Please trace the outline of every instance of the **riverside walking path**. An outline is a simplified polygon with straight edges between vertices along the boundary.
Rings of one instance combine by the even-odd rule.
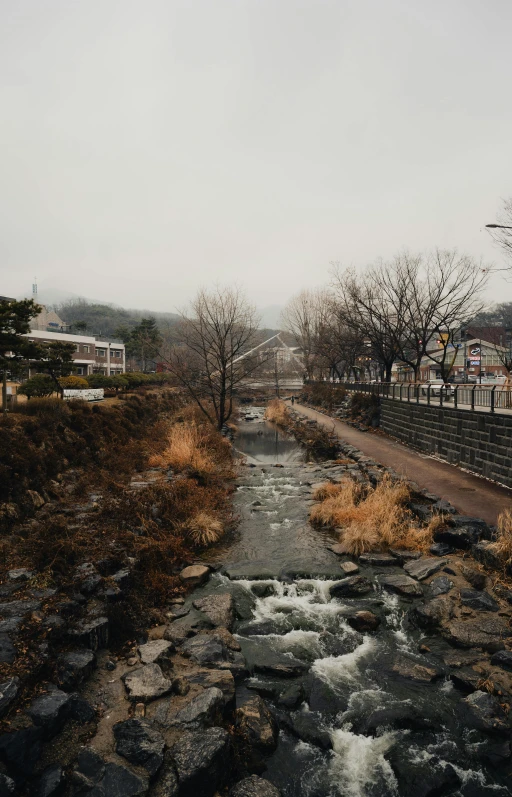
[[[365,454],[386,467],[390,467],[400,474],[448,501],[462,514],[481,518],[488,524],[495,525],[499,514],[507,509],[512,509],[512,490],[467,472],[423,453],[415,451],[390,437],[360,431],[345,423],[328,415],[295,402],[294,409],[300,414],[335,432],[342,440],[356,447]]]

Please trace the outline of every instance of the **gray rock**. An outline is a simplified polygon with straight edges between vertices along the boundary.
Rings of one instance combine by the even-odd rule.
[[[296,708],[304,699],[304,690],[302,684],[298,683],[293,683],[283,690],[279,696],[279,705],[286,707],[284,708],[292,709]]]
[[[439,576],[431,581],[429,585],[429,590],[432,597],[436,597],[447,593],[451,590],[453,586],[453,582],[449,580],[446,576]]]
[[[418,580],[424,580],[438,571],[446,562],[436,558],[422,558],[415,561],[409,562],[404,565],[404,571],[410,576]]]
[[[147,780],[136,775],[126,768],[113,763],[107,763],[105,767],[105,772],[104,776],[91,796],[106,797],[143,797],[147,794],[148,786]]]
[[[486,583],[486,574],[483,572],[465,566],[461,566],[461,572],[462,576],[470,583],[473,588],[477,590],[481,590],[485,589]]]
[[[10,638],[5,632],[0,635],[0,663],[13,664],[17,656],[17,651],[12,642]]]
[[[461,603],[465,606],[467,606],[478,611],[486,611],[495,612],[499,610],[499,605],[487,592],[467,589],[461,589],[460,592]]]
[[[236,784],[230,791],[230,797],[281,797],[281,792],[267,780],[253,775]]]
[[[177,743],[173,746],[171,751],[175,762],[180,788],[180,797],[211,797],[227,775],[227,765],[230,747],[230,738],[227,732],[221,728],[210,728],[183,734]]]
[[[36,726],[41,726],[47,736],[52,736],[62,728],[69,716],[70,710],[70,695],[56,688],[35,699],[27,709],[27,713],[33,721]]]
[[[24,617],[28,614],[37,611],[41,608],[41,602],[37,600],[15,600],[17,601],[4,602],[0,603],[0,616],[5,618],[20,617]]]
[[[43,731],[42,727],[30,726],[25,728],[0,735],[0,759],[7,765],[9,772],[23,783],[32,774],[41,754]]]
[[[466,648],[476,647],[494,653],[504,648],[504,638],[510,637],[512,633],[508,625],[500,618],[493,616],[491,617],[483,617],[475,619],[453,621],[447,627],[442,629],[443,635],[454,645]]]
[[[438,597],[423,604],[417,604],[412,612],[412,617],[416,624],[423,628],[429,628],[438,626],[452,618],[454,611],[452,602],[448,599],[442,597]]]
[[[434,533],[434,538],[436,542],[441,542],[446,543],[457,549],[467,550],[480,541],[482,534],[482,530],[473,526],[466,526],[468,527],[448,528],[442,529]]]
[[[65,780],[63,769],[59,764],[53,764],[45,769],[41,776],[37,785],[34,797],[51,797],[57,793],[64,784]]]
[[[392,555],[381,553],[370,553],[359,556],[359,561],[364,564],[369,566],[376,567],[398,566],[400,563],[398,559]]]
[[[437,542],[430,545],[429,551],[432,555],[440,557],[445,557],[450,554],[454,552],[455,549],[450,545],[446,543],[441,542]]]
[[[180,579],[188,586],[194,588],[200,586],[208,581],[210,574],[210,568],[202,565],[192,565],[183,569],[180,574]]]
[[[194,601],[193,604],[195,608],[203,612],[211,621],[215,627],[220,626],[232,630],[235,621],[234,602],[231,593],[222,593],[208,596]]]
[[[225,706],[224,695],[218,687],[211,687],[190,698],[187,704],[177,710],[172,699],[165,704],[159,706],[155,715],[155,720],[165,727],[176,726],[191,730],[220,724]]]
[[[168,662],[172,653],[174,652],[175,648],[172,642],[162,639],[158,639],[139,646],[138,650],[142,664],[163,663]]]
[[[0,634],[15,632],[17,632],[22,622],[23,618],[19,617],[12,617],[5,620],[0,621]]]
[[[190,673],[187,671],[185,675],[186,680],[192,684],[200,684],[205,690],[215,686],[222,691],[225,706],[230,706],[234,703],[235,695],[235,681],[232,673],[228,670],[203,669]]]
[[[150,777],[154,777],[163,763],[164,739],[146,720],[135,718],[116,723],[113,728],[116,752],[134,764],[143,766],[148,772]]]
[[[75,579],[78,583],[78,588],[82,594],[89,596],[93,594],[95,590],[99,587],[103,580],[93,563],[87,562],[78,566],[75,571]]]
[[[482,675],[470,667],[463,667],[450,673],[450,678],[456,687],[467,693],[471,693],[477,690],[482,679]]]
[[[56,669],[56,682],[59,687],[66,691],[71,691],[86,680],[96,667],[96,655],[92,650],[86,649],[68,652],[64,654],[58,659]]]
[[[508,650],[501,650],[493,654],[491,658],[491,664],[494,666],[498,666],[508,671],[512,671],[512,651]]]
[[[372,583],[366,578],[359,575],[355,575],[334,583],[330,588],[330,594],[334,597],[354,597],[365,594],[372,591]]]
[[[182,653],[197,663],[202,665],[211,666],[227,660],[227,648],[220,639],[212,635],[202,634],[186,641],[182,646]]]
[[[126,674],[123,678],[126,687],[128,691],[130,700],[136,702],[142,702],[146,703],[169,694],[172,688],[172,682],[165,678],[159,665],[154,663],[137,669]]]
[[[7,572],[7,576],[9,580],[14,581],[25,581],[29,580],[34,576],[34,572],[25,568],[18,568],[16,569],[12,569]]]
[[[332,739],[330,734],[322,725],[320,717],[317,713],[297,711],[287,716],[280,716],[280,723],[295,736],[308,744],[311,744],[324,750],[328,750],[332,749]]]
[[[393,555],[393,556],[403,563],[407,561],[415,560],[421,558],[422,552],[405,549],[399,549],[393,548],[388,551]]]
[[[462,701],[465,715],[470,725],[484,732],[510,735],[510,724],[506,715],[497,698],[486,692],[476,691]]]
[[[109,622],[107,617],[98,617],[90,620],[85,619],[77,624],[76,628],[69,632],[71,638],[75,641],[94,651],[108,646],[109,638]]]
[[[18,694],[20,686],[20,680],[16,675],[0,684],[0,718],[6,713]]]
[[[404,574],[396,574],[398,575],[379,576],[378,581],[381,587],[387,591],[408,597],[419,597],[423,595],[423,591],[420,585],[412,578]]]
[[[179,784],[174,762],[170,751],[166,751],[164,755],[164,762],[159,774],[157,782],[153,787],[151,791],[151,797],[178,797],[179,791]]]

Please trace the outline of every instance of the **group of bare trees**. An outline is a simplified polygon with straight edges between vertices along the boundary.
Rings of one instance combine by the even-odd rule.
[[[359,376],[371,365],[382,379],[390,382],[392,365],[398,361],[408,366],[417,380],[421,363],[426,358],[436,362],[444,379],[448,377],[456,355],[455,337],[485,306],[483,295],[489,272],[475,259],[452,250],[435,250],[427,253],[413,254],[403,251],[389,261],[379,261],[360,272],[333,264],[332,280],[328,289],[302,292],[291,300],[283,314],[283,323],[295,336],[304,353],[305,370],[308,376]]]

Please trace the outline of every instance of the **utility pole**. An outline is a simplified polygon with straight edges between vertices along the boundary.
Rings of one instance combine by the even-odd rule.
[[[7,414],[7,372],[5,367],[3,371],[2,386],[2,403],[3,415]]]

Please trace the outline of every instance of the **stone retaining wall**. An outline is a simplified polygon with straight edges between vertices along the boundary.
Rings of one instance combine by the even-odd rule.
[[[381,401],[381,415],[380,426],[385,432],[422,451],[434,454],[451,463],[460,465],[477,474],[494,480],[512,488],[512,416],[496,415],[448,407],[431,406],[411,404],[384,398]]]

